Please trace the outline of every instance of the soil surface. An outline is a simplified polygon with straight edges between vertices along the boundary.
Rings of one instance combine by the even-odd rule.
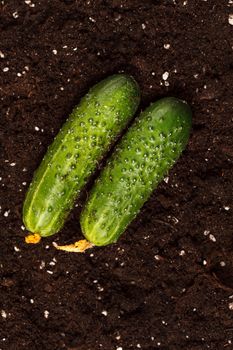
[[[233,28],[232,24],[233,4],[231,0],[75,0],[6,0],[0,2],[0,265],[0,350],[100,350],[176,350],[233,349],[233,265],[232,172],[233,153],[232,140],[233,126]],[[82,237],[78,218],[83,201],[78,201],[63,230],[55,236],[44,240],[38,245],[25,245],[24,238],[26,232],[22,222],[22,206],[28,185],[46,150],[73,107],[94,83],[116,72],[126,72],[134,76],[142,90],[141,109],[162,96],[174,96],[187,100],[193,108],[193,127],[189,144],[182,156],[143,208],[140,214],[117,243],[108,247],[91,249],[84,254],[71,254],[54,250],[51,242],[68,243]]]

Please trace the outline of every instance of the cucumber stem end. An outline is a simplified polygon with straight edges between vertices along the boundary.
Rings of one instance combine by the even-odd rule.
[[[28,244],[38,244],[40,242],[41,238],[41,236],[37,233],[33,234],[30,234],[25,237],[25,242]]]
[[[94,245],[86,240],[84,239],[85,240],[80,240],[72,244],[61,246],[59,245],[55,242],[53,242],[53,245],[56,249],[61,250],[68,252],[82,253],[86,251],[88,249],[92,248]]]

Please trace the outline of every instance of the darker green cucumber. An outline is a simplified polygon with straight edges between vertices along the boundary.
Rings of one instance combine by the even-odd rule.
[[[142,206],[162,179],[178,158],[185,147],[188,141],[191,125],[191,111],[188,105],[184,102],[175,98],[164,98],[151,105],[143,112],[137,118],[117,146],[114,152],[93,187],[91,191],[86,204],[81,214],[81,228],[86,239],[95,245],[100,246],[106,245],[117,241],[118,237],[123,233],[128,225],[136,216]]]

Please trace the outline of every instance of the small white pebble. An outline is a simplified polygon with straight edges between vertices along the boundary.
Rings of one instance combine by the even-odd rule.
[[[170,182],[169,181],[169,177],[165,177],[163,181],[166,183]]]
[[[21,73],[17,73],[17,76],[20,77],[23,75]]]
[[[155,260],[160,260],[160,256],[158,255],[156,255],[154,256]]]
[[[210,240],[214,242],[216,242],[216,239],[214,235],[212,234],[210,234],[209,237]]]
[[[44,317],[47,319],[49,316],[49,312],[50,311],[46,310],[44,312]]]
[[[12,167],[13,167],[17,164],[13,162],[13,163],[8,164]]]
[[[185,251],[183,250],[181,250],[179,254],[180,256],[184,256],[185,255]]]
[[[164,47],[167,51],[170,47],[170,44],[166,43],[168,44],[164,44]]]
[[[196,312],[197,309],[195,308],[193,308],[193,312]]]
[[[233,14],[230,14],[228,18],[228,21],[230,25],[233,25]]]
[[[17,252],[21,251],[20,250],[17,246],[14,246],[14,250]]]
[[[29,71],[29,66],[26,66],[24,67],[26,71]]]
[[[141,345],[139,344],[137,344],[137,348],[141,348]]]
[[[54,55],[57,55],[57,51],[58,50],[54,49],[52,51]]]
[[[38,126],[34,126],[36,127],[34,128],[37,132],[38,131],[40,130]]]
[[[146,26],[143,22],[141,25],[141,26],[144,31],[146,27]]]
[[[47,273],[52,275],[53,273],[53,271],[49,270],[47,270]]]
[[[119,334],[117,337],[116,335],[116,340],[120,340],[121,338],[121,336]]]
[[[203,265],[206,266],[207,265],[207,261],[205,260],[203,260]]]
[[[228,305],[230,310],[233,310],[233,302],[230,302],[232,303],[228,303],[230,304]]]
[[[34,300],[32,299],[30,299],[30,303],[33,304],[34,304]]]
[[[167,80],[169,76],[169,71],[168,73],[167,71],[163,73],[162,77],[165,82]]]
[[[6,314],[5,310],[1,310],[1,315],[3,318],[7,318],[7,312]]]
[[[27,185],[27,182],[22,182],[22,185],[25,186]]]
[[[106,310],[104,310],[100,313],[103,314],[104,316],[108,316],[106,315],[108,314]]]
[[[17,11],[15,11],[12,15],[15,19],[19,17],[19,15]]]
[[[23,225],[21,225],[21,228],[24,232],[25,230],[25,226]]]
[[[3,72],[8,72],[9,71],[9,67],[5,67],[4,69],[3,67]]]
[[[227,264],[223,261],[221,261],[220,264],[221,267],[225,267],[226,265]]]
[[[60,90],[63,91],[64,91],[64,87],[60,87]]]
[[[5,56],[3,52],[1,50],[0,52],[0,58],[5,58]]]

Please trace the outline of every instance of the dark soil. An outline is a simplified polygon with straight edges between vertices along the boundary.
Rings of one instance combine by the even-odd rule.
[[[0,206],[0,349],[15,350],[99,350],[157,349],[172,350],[233,349],[233,267],[232,172],[233,150],[232,144],[233,106],[233,28],[228,21],[229,14],[233,13],[232,1],[226,0],[91,0],[27,0],[4,0],[0,6]],[[51,244],[53,240],[62,243],[72,242],[82,236],[78,220],[81,203],[72,213],[62,232],[36,246],[25,245],[21,211],[27,187],[48,146],[73,107],[94,83],[109,75],[120,71],[132,74],[139,83],[142,91],[142,107],[162,96],[176,96],[190,102],[194,113],[192,135],[188,147],[169,174],[169,179],[161,184],[117,244],[102,248],[96,248],[81,255],[56,251]],[[170,73],[166,83],[162,76],[165,72]]]

